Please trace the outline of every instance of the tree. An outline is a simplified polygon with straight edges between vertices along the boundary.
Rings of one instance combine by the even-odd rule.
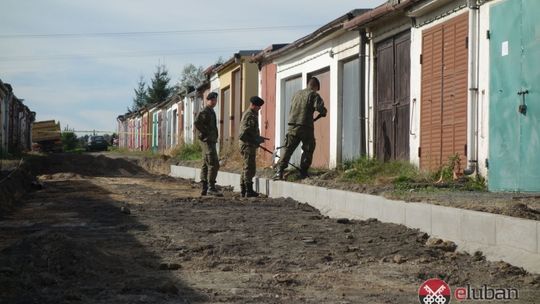
[[[138,86],[135,90],[134,88],[135,95],[133,99],[133,104],[131,108],[128,112],[136,111],[143,107],[147,105],[148,99],[146,87],[146,85],[144,81],[142,74],[139,79]]]
[[[64,150],[65,151],[69,151],[73,150],[77,147],[78,141],[76,134],[74,133],[74,129],[70,129],[67,125],[64,130],[61,134],[61,138]]]
[[[224,63],[225,61],[221,55],[217,60],[216,59],[215,65],[220,65]]]
[[[172,94],[172,89],[169,85],[170,77],[169,79],[167,68],[163,65],[158,65],[155,74],[154,72],[154,77],[151,81],[151,86],[148,86],[147,91],[146,105],[158,103],[163,101],[167,99]]]
[[[180,80],[178,85],[181,92],[190,91],[191,88],[195,88],[201,84],[205,79],[202,66],[197,67],[192,64],[188,64],[183,67]]]

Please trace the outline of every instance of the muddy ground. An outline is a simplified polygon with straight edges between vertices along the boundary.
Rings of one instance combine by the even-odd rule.
[[[32,160],[32,167],[44,188],[27,194],[13,211],[3,214],[0,220],[0,303],[418,303],[417,289],[426,278],[442,277],[454,288],[471,284],[474,288],[486,284],[493,287],[519,288],[520,300],[509,303],[536,303],[540,296],[540,276],[528,274],[521,269],[502,262],[487,262],[481,254],[471,255],[456,253],[453,244],[433,240],[423,233],[397,225],[381,223],[375,220],[359,221],[327,219],[310,206],[287,199],[241,198],[236,193],[225,191],[225,198],[201,198],[198,194],[198,186],[191,181],[150,174],[147,169],[153,168],[160,172],[163,167],[155,163],[85,154],[54,156]]]

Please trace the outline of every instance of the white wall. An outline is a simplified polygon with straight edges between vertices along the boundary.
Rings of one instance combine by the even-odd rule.
[[[178,141],[178,119],[179,115],[178,110],[178,103],[174,103],[170,108],[171,114],[171,119],[169,123],[171,132],[170,146],[173,147],[177,145]],[[175,119],[174,115],[176,110],[176,119]]]
[[[302,87],[306,88],[307,74],[326,68],[330,67],[330,100],[325,102],[325,106],[330,110],[330,116],[325,119],[330,119],[330,167],[335,167],[337,163],[338,144],[339,140],[338,127],[339,102],[341,102],[339,96],[339,81],[338,77],[340,70],[340,61],[354,56],[358,56],[359,50],[359,35],[357,31],[336,33],[310,46],[275,59],[277,65],[276,88],[276,119],[275,123],[276,137],[275,141],[276,146],[280,146],[284,141],[283,134],[287,131],[282,129],[282,107],[284,95],[282,88],[285,80],[291,77],[301,75],[302,77]]]
[[[193,113],[192,104],[190,98],[186,96],[185,98],[184,96],[184,139],[185,143],[192,144],[193,142],[193,138],[192,136],[193,132],[192,127],[193,129]]]

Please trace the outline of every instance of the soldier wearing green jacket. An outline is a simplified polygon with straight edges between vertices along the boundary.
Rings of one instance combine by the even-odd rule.
[[[264,104],[264,100],[257,96],[253,96],[250,100],[250,107],[243,114],[240,127],[240,134],[239,134],[241,154],[243,158],[243,169],[240,182],[241,188],[241,193],[242,197],[256,197],[260,195],[253,190],[253,182],[252,180],[256,172],[256,151],[260,144],[264,141],[260,134],[258,119],[258,114],[260,107]]]
[[[302,152],[300,168],[301,177],[304,178],[308,176],[308,170],[311,165],[314,151],[316,146],[314,132],[314,119],[313,115],[316,110],[322,118],[327,115],[327,110],[321,97],[317,92],[320,88],[320,84],[318,78],[312,77],[308,82],[308,87],[295,93],[292,99],[289,115],[288,128],[285,140],[284,151],[277,166],[277,172],[273,179],[283,179],[283,174],[288,165],[290,158],[297,147],[302,141]]]
[[[204,158],[200,177],[202,185],[201,195],[223,196],[215,187],[217,174],[220,166],[216,146],[218,138],[217,119],[213,108],[216,106],[218,94],[214,92],[208,94],[205,108],[197,115],[194,124],[199,133],[199,138],[201,142]]]

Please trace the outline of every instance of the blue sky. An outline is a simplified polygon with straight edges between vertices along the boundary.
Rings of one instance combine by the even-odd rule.
[[[220,56],[227,59],[240,49],[261,49],[273,43],[284,43],[293,41],[309,33],[324,24],[355,8],[371,8],[386,1],[383,0],[296,1],[276,0],[263,2],[242,0],[237,1],[205,0],[193,1],[163,0],[2,0],[2,12],[0,19],[0,80],[12,84],[16,95],[37,114],[37,120],[59,119],[63,127],[68,126],[77,130],[99,130],[114,131],[116,127],[116,117],[132,104],[133,91],[140,76],[149,81],[158,64],[164,64],[168,68],[172,83],[178,81],[182,67],[189,63],[206,67],[216,61]],[[222,29],[214,32],[200,32],[209,29]],[[288,29],[278,28],[284,26],[296,26]],[[242,29],[235,31],[227,31],[223,29]],[[174,33],[149,33],[147,32],[170,32]]]

